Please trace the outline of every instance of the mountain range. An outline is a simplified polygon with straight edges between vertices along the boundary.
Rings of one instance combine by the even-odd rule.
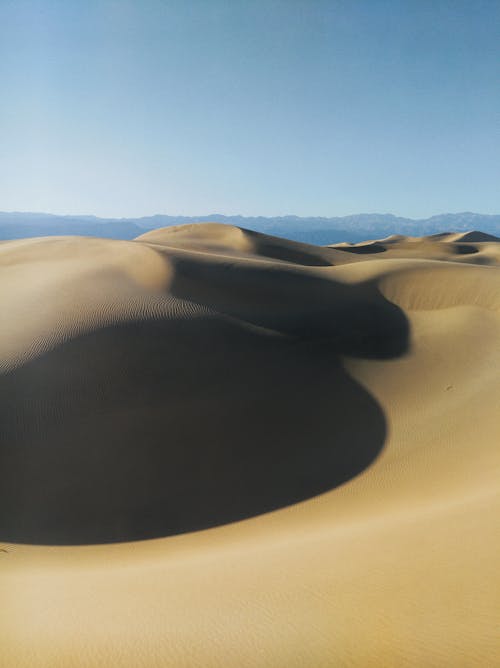
[[[341,217],[300,217],[292,215],[273,217],[258,217],[230,216],[215,214],[196,216],[181,216],[159,215],[137,218],[102,218],[84,215],[57,215],[44,213],[0,212],[0,240],[5,240],[39,236],[64,235],[90,236],[119,239],[132,239],[147,231],[163,227],[200,222],[218,222],[234,225],[255,231],[299,241],[322,245],[338,243],[345,241],[354,243],[372,238],[380,238],[393,234],[401,234],[411,236],[421,236],[447,231],[459,232],[474,229],[500,236],[500,215],[488,215],[470,212],[441,214],[424,219],[411,219],[388,214],[358,214]]]

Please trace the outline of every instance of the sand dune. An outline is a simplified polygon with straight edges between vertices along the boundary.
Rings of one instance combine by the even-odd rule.
[[[491,241],[495,242],[499,242],[500,238],[480,231],[472,230],[464,233],[444,233],[441,235],[432,235],[432,239],[441,236],[443,241],[454,242],[487,242]]]
[[[358,254],[372,254],[390,251],[390,258],[415,258],[454,261],[465,263],[497,265],[499,252],[497,244],[500,240],[495,236],[476,231],[472,231],[464,233],[445,233],[437,234],[426,237],[405,237],[401,235],[393,235],[384,239],[370,241],[354,244],[339,244],[327,247],[331,249]]]
[[[104,666],[279,666],[498,666],[498,483],[500,427],[500,243],[479,232],[416,238],[395,237],[352,245],[311,246],[209,222],[154,231],[131,242],[78,237],[48,237],[0,243],[0,408],[2,429],[0,447],[0,656],[5,667]]]

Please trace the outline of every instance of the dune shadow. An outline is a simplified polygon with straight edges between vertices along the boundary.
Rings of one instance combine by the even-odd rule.
[[[337,247],[336,250],[340,250],[346,252],[356,254],[376,254],[384,252],[387,250],[382,244],[375,243],[366,244],[357,246],[347,246]]]
[[[393,357],[406,351],[409,325],[400,309],[380,299],[371,310],[337,313],[326,330],[314,321],[325,323],[323,310],[308,314],[307,326],[280,337],[259,332],[232,318],[212,316],[170,320],[154,319],[108,327],[77,337],[1,376],[0,507],[0,541],[45,544],[85,544],[127,541],[166,536],[213,527],[277,509],[333,489],[366,469],[380,453],[386,437],[386,419],[376,400],[343,369],[340,354]]]
[[[478,247],[472,244],[468,243],[455,243],[452,247],[453,252],[458,255],[464,255],[475,254],[479,252]]]

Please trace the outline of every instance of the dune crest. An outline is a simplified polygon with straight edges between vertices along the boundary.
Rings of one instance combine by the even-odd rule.
[[[500,246],[497,239],[479,232],[407,238],[400,236],[351,245],[311,246],[212,222],[151,231],[131,242],[64,236],[5,242],[0,245],[0,419],[0,587],[0,644],[7,667],[57,666],[65,656],[69,666],[255,666],[279,666],[496,665],[497,559],[500,543],[493,524],[498,513],[500,320]]]

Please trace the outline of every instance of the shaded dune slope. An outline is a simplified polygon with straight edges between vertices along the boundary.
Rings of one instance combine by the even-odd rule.
[[[402,311],[383,297],[372,279],[349,284],[328,275],[310,275],[294,262],[272,264],[235,255],[230,259],[216,254],[162,246],[156,233],[156,245],[144,248],[144,243],[67,239],[26,242],[3,249],[13,268],[34,269],[26,260],[31,250],[37,259],[38,288],[35,303],[24,304],[29,336],[27,341],[7,333],[4,350],[11,348],[11,359],[5,358],[6,372],[1,376],[2,474],[0,489],[0,539],[17,542],[86,543],[132,540],[201,529],[268,511],[324,492],[360,473],[379,453],[385,439],[385,419],[375,400],[343,370],[340,355],[349,354],[372,358],[391,358],[405,353],[408,343],[408,324]],[[16,294],[32,291],[32,283],[21,271]],[[78,328],[66,312],[76,307],[85,321]],[[222,236],[241,238],[235,230],[215,230],[219,250]],[[149,248],[161,262],[155,266]],[[44,262],[52,268],[44,274]]]

